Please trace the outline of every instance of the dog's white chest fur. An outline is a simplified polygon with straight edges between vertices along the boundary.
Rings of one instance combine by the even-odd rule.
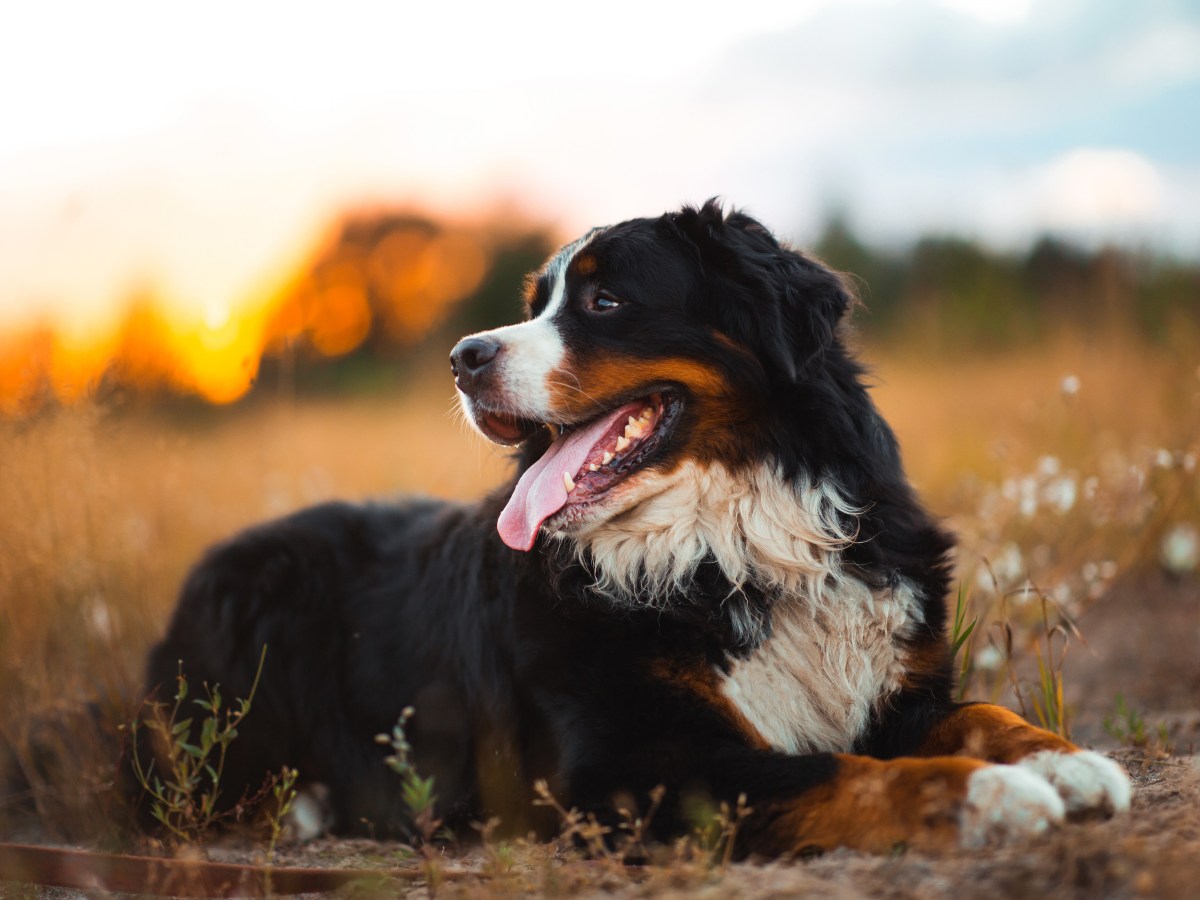
[[[772,747],[788,753],[847,752],[869,724],[872,711],[881,699],[898,688],[904,667],[897,639],[907,633],[921,612],[909,586],[873,594],[862,582],[845,577],[815,605],[792,599],[775,606],[771,636],[746,659],[737,660],[723,680],[723,692]]]

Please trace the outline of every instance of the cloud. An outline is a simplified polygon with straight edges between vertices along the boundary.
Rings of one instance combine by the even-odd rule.
[[[1166,186],[1161,175],[1145,157],[1127,150],[1113,149],[1079,148],[1056,158],[1033,174],[1036,213],[1030,217],[1051,227],[1082,228],[1110,225],[1134,225],[1158,221],[1164,211]]]

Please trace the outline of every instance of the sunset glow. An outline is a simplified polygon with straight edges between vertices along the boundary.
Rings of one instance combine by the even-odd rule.
[[[428,226],[389,226],[380,238],[355,242],[352,227],[306,261],[297,263],[298,274],[278,278],[279,288],[233,307],[214,303],[197,316],[149,296],[135,298],[114,326],[76,337],[46,325],[17,329],[0,338],[0,413],[29,412],[50,399],[69,404],[89,396],[105,385],[144,392],[164,391],[194,395],[217,405],[240,399],[255,382],[263,355],[312,351],[323,357],[337,357],[355,350],[376,327],[391,345],[402,346],[420,338],[457,302],[477,287],[491,263],[486,237],[468,228],[431,232]]]

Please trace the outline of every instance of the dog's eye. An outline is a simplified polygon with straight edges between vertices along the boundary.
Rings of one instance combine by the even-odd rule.
[[[591,311],[604,312],[614,310],[621,306],[621,302],[605,294],[598,294],[588,302],[587,308]]]

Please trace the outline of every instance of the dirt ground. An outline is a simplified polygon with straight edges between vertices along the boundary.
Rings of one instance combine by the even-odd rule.
[[[368,880],[338,892],[346,896],[513,897],[517,896],[698,897],[768,897],[800,895],[825,898],[1196,897],[1200,880],[1200,614],[1200,584],[1153,575],[1118,586],[1088,612],[1084,625],[1088,643],[1068,660],[1067,679],[1078,742],[1110,752],[1128,771],[1136,788],[1131,812],[1115,819],[1068,824],[1037,843],[936,855],[907,852],[884,858],[840,850],[815,859],[722,865],[718,859],[676,858],[664,849],[665,862],[642,867],[584,859],[562,844],[471,845],[443,850],[435,861],[441,880],[432,893],[409,849],[394,843],[325,838],[305,845],[281,845],[275,860],[280,865],[378,870],[399,868],[416,871],[404,882]],[[1117,692],[1143,713],[1149,730],[1168,735],[1172,749],[1121,747],[1104,726]],[[262,862],[262,847],[227,839],[205,851],[214,862]],[[37,895],[67,898],[105,894],[43,889]],[[27,889],[0,884],[0,896],[29,896]]]

